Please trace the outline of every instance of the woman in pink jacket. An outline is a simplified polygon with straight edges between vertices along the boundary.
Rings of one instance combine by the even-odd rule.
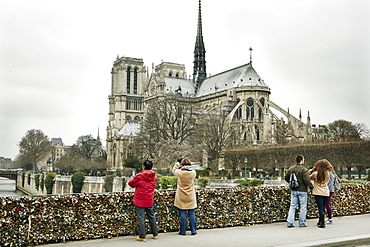
[[[137,217],[138,215],[139,237],[135,240],[140,241],[146,241],[146,236],[144,220],[145,214],[148,216],[154,240],[158,238],[158,230],[153,210],[154,200],[154,191],[156,184],[157,180],[156,173],[151,170],[153,165],[152,161],[146,160],[143,164],[143,170],[136,175],[137,176],[129,178],[128,184],[130,187],[135,188],[133,203],[136,207]]]
[[[173,174],[178,177],[178,182],[174,205],[179,208],[180,214],[180,235],[186,235],[187,218],[189,218],[190,229],[192,235],[196,235],[197,233],[196,227],[195,210],[197,206],[196,199],[196,190],[194,184],[194,180],[196,176],[196,171],[192,169],[190,161],[187,159],[183,159],[180,164],[178,161],[174,166],[172,170]]]

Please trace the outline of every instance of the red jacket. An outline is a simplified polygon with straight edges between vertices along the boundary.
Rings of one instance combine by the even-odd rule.
[[[134,198],[133,202],[135,206],[142,207],[152,207],[154,204],[154,190],[156,186],[157,178],[156,174],[154,171],[150,170],[144,170],[140,172],[134,177],[131,177],[128,182],[128,185],[133,188],[135,188]]]

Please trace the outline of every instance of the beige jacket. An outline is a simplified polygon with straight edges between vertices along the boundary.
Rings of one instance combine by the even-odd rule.
[[[316,179],[317,175],[317,170],[310,175],[310,179],[314,179],[314,187],[312,191],[313,196],[314,195],[325,196],[329,196],[330,192],[328,187],[328,183],[330,178],[328,171],[327,173],[328,173],[326,177],[327,178],[324,183],[318,183]]]
[[[194,185],[194,180],[196,176],[196,171],[194,170],[184,170],[180,169],[180,167],[179,163],[176,163],[173,168],[172,171],[174,175],[178,177],[178,182],[174,205],[179,208],[182,209],[193,209],[197,207],[196,198],[196,189]]]

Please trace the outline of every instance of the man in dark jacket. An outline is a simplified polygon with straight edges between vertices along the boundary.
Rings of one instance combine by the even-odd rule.
[[[139,237],[135,240],[140,241],[146,241],[146,234],[144,221],[145,213],[146,213],[149,219],[150,224],[154,239],[158,239],[158,230],[155,219],[153,210],[154,200],[154,191],[156,184],[157,180],[156,173],[151,170],[153,165],[152,161],[146,160],[143,164],[143,170],[136,175],[137,176],[129,178],[128,184],[130,187],[135,188],[133,203],[136,207],[137,217],[138,215]]]
[[[295,174],[299,183],[299,187],[295,189],[292,189],[291,194],[291,200],[290,207],[287,219],[287,227],[294,227],[294,221],[296,208],[299,202],[300,207],[299,220],[299,227],[307,227],[306,221],[307,207],[307,195],[308,187],[313,190],[313,184],[309,178],[308,169],[303,166],[304,162],[304,158],[301,154],[296,157],[296,165],[289,168],[285,176],[285,181],[289,183],[290,179],[292,173],[296,173]]]

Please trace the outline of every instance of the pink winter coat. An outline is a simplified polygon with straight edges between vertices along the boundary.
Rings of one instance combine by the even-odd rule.
[[[134,177],[131,177],[128,182],[128,185],[133,188],[135,188],[133,203],[135,206],[140,207],[152,207],[154,204],[154,190],[156,186],[157,178],[156,174],[154,171],[150,170],[144,170],[140,172]]]

